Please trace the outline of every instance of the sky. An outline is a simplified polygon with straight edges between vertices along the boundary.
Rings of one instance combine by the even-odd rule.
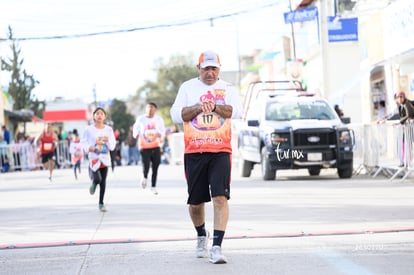
[[[39,100],[52,100],[56,97],[63,97],[68,99],[81,98],[87,101],[94,101],[94,89],[97,101],[104,101],[115,98],[124,100],[135,94],[137,89],[147,80],[155,80],[155,61],[162,58],[166,63],[172,55],[194,55],[194,65],[196,65],[199,54],[206,50],[213,50],[219,53],[223,71],[238,70],[238,55],[250,54],[256,49],[271,49],[280,44],[281,36],[289,34],[289,26],[284,23],[283,13],[289,11],[289,0],[260,0],[252,1],[230,0],[223,1],[217,0],[202,1],[196,0],[154,0],[148,1],[124,0],[0,0],[0,38],[7,38],[9,25],[11,27],[24,59],[23,68],[40,82],[32,92]],[[11,56],[9,42],[0,39],[0,54],[4,59]],[[0,74],[0,82],[5,87],[9,81],[9,77],[3,70]],[[292,0],[293,6],[300,1]]]

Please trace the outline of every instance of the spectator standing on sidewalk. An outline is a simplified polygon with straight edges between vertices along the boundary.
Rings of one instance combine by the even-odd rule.
[[[150,165],[152,169],[151,184],[151,190],[155,195],[159,194],[156,187],[158,170],[161,160],[161,151],[160,146],[165,136],[165,127],[163,119],[158,115],[156,114],[157,106],[155,102],[149,102],[146,106],[146,114],[139,116],[133,126],[133,135],[138,141],[140,150],[143,174],[141,181],[142,188],[146,188]]]
[[[115,129],[114,132],[115,139],[116,143],[115,148],[110,152],[111,158],[111,169],[113,173],[115,169],[115,166],[121,166],[122,164],[121,148],[122,144],[121,135],[120,131],[117,129]]]
[[[69,151],[73,167],[75,179],[77,179],[77,173],[81,174],[81,163],[83,159],[83,149],[81,143],[80,145],[80,140],[79,136],[77,132],[76,132],[72,134],[72,141],[70,142]]]
[[[58,142],[58,137],[54,131],[51,124],[46,124],[45,129],[42,133],[38,138],[36,142],[36,144],[40,146],[41,160],[44,170],[48,169],[49,171],[49,179],[51,182],[56,159],[55,152],[56,147]]]
[[[137,144],[137,140],[133,135],[133,128],[132,125],[129,129],[128,136],[127,134],[126,142],[128,146],[128,165],[135,163],[135,165],[138,165],[140,159]]]
[[[412,126],[412,122],[414,118],[414,107],[410,100],[407,99],[404,91],[401,91],[397,93],[397,103],[399,107],[399,115],[400,119],[399,123],[402,125],[407,125],[410,123]],[[410,150],[411,148],[412,140],[406,141],[406,137],[404,129],[402,135],[402,140],[401,157],[403,161],[403,163],[399,166],[402,167],[408,164],[411,160],[412,156],[406,153],[412,151]],[[410,147],[406,149],[406,145]]]
[[[89,168],[90,175],[92,182],[89,189],[90,194],[93,195],[98,184],[100,187],[99,202],[98,206],[100,211],[105,212],[107,211],[106,207],[104,203],[104,199],[106,188],[106,181],[109,167],[111,166],[111,160],[110,151],[115,149],[116,142],[113,129],[104,123],[106,118],[106,113],[104,109],[99,107],[94,110],[93,114],[94,124],[90,125],[86,128],[80,141],[85,152],[88,152]]]
[[[219,56],[214,52],[208,50],[200,55],[197,67],[200,76],[183,83],[180,87],[174,103],[170,111],[173,122],[178,123],[183,123],[184,129],[184,142],[185,146],[184,159],[184,166],[188,189],[188,196],[189,214],[197,233],[198,239],[196,253],[197,257],[207,257],[207,250],[209,234],[205,227],[205,203],[213,199],[214,217],[214,228],[213,241],[209,261],[214,264],[227,262],[226,258],[221,251],[221,247],[228,221],[229,215],[228,201],[230,197],[231,159],[232,154],[231,139],[231,119],[241,117],[241,106],[239,94],[233,85],[219,78],[220,68]]]
[[[10,132],[6,126],[4,125],[2,125],[3,139],[6,143],[6,144],[10,144]]]
[[[400,124],[404,124],[409,121],[412,121],[414,117],[414,107],[412,103],[407,99],[404,91],[401,91],[397,93],[397,99],[399,106],[399,112],[400,120]]]
[[[344,116],[344,112],[343,111],[339,106],[339,105],[336,104],[334,107],[335,112],[337,113],[340,118]]]

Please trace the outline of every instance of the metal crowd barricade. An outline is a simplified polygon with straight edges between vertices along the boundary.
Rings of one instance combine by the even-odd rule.
[[[41,162],[40,151],[38,147],[34,144],[28,141],[19,143],[0,144],[0,170],[3,174],[3,172],[19,171],[24,171],[37,170],[42,166]],[[69,143],[65,140],[59,142],[56,148],[56,161],[57,167],[62,168],[66,168],[70,167],[71,163],[71,157],[69,151]]]
[[[379,159],[377,172],[372,176],[377,177],[381,172],[393,179],[404,169],[403,161],[402,152],[404,126],[400,125],[386,124],[373,124],[372,127],[372,131],[378,141]]]
[[[359,165],[354,171],[354,175],[360,174],[364,172],[368,174],[373,174],[377,168],[378,162],[377,150],[373,150],[373,149],[368,140],[372,140],[372,133],[370,125],[354,124],[348,126],[354,131],[355,140],[354,147],[354,164],[360,163]]]
[[[354,170],[354,174],[359,174],[364,172],[374,177],[378,176],[381,173],[393,180],[399,176],[402,180],[406,179],[414,169],[413,154],[414,128],[414,123],[408,123],[404,126],[397,123],[385,123],[383,124],[369,124],[361,125],[355,124],[350,126],[354,131],[355,136],[354,157],[354,163],[360,165]]]
[[[355,168],[354,169],[354,175],[356,174],[360,174],[365,168],[363,164],[363,148],[362,144],[363,138],[363,133],[362,128],[363,130],[363,125],[357,124],[349,124],[348,127],[354,131],[354,136],[355,138],[353,150],[354,154],[354,164],[360,164]]]
[[[355,137],[354,154],[354,164],[359,163],[359,165],[354,171],[354,175],[360,174],[364,172],[367,174],[372,175],[377,172],[380,162],[380,158],[384,157],[383,155],[386,150],[387,145],[383,138],[379,133],[380,132],[385,130],[383,129],[384,125],[358,124],[355,124],[348,126],[353,129]]]
[[[4,144],[0,145],[0,168],[1,172],[34,170],[38,169],[41,165],[37,154],[37,150],[35,145],[29,142],[21,142],[23,143],[18,143]]]
[[[10,169],[10,152],[9,147],[5,142],[4,144],[0,144],[0,172],[8,172]]]
[[[60,140],[56,148],[56,161],[59,168],[65,168],[70,167],[71,163],[71,157],[69,151],[69,142],[66,140]]]
[[[402,144],[401,152],[402,156],[401,157],[403,161],[403,165],[395,174],[391,179],[393,179],[397,177],[398,176],[402,176],[401,181],[403,181],[412,173],[414,169],[413,156],[413,152],[414,130],[414,123],[411,121],[405,124],[402,128],[403,128],[403,132],[401,136],[400,141],[399,143]]]

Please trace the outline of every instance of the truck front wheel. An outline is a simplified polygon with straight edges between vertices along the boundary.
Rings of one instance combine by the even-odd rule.
[[[272,168],[270,163],[268,154],[266,148],[267,147],[263,147],[261,151],[261,164],[262,176],[264,180],[275,180],[276,178],[276,169],[274,169]]]
[[[351,162],[351,164],[346,166],[343,168],[338,168],[338,174],[339,178],[351,178],[353,173],[353,165]]]
[[[241,177],[250,177],[252,169],[253,169],[253,163],[249,161],[245,160],[240,157],[239,162],[239,172]]]

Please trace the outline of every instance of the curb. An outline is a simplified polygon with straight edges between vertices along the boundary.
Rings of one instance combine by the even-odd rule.
[[[74,246],[86,245],[109,244],[136,243],[161,242],[165,242],[186,241],[195,240],[195,238],[176,238],[171,237],[167,238],[145,238],[111,239],[89,240],[64,241],[60,242],[47,242],[33,243],[11,244],[0,244],[0,250],[14,249],[37,248],[53,247]],[[414,232],[414,227],[403,227],[399,228],[385,228],[362,230],[353,230],[331,231],[313,231],[307,232],[285,233],[266,234],[254,235],[234,235],[226,236],[226,239],[244,239],[267,238],[285,238],[302,237],[323,236],[346,235],[380,234],[388,233],[409,232]]]

